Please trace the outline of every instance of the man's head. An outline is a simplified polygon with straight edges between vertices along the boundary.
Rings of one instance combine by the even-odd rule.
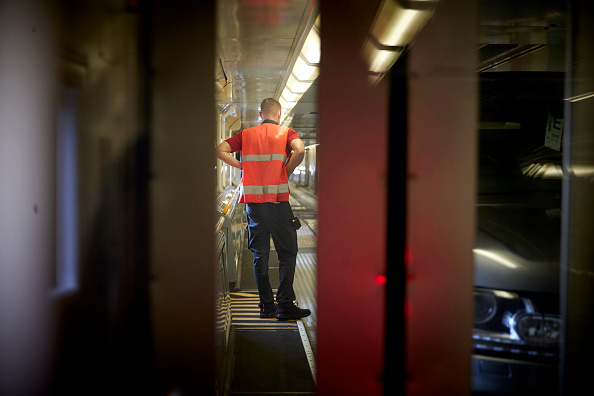
[[[270,119],[280,123],[281,112],[282,108],[279,102],[273,98],[267,98],[262,101],[260,115],[263,120]]]

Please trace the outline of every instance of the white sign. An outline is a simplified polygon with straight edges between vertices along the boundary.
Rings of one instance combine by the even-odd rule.
[[[546,127],[545,142],[545,146],[557,151],[561,151],[561,144],[563,129],[563,119],[554,117],[552,113],[548,111],[548,118]]]

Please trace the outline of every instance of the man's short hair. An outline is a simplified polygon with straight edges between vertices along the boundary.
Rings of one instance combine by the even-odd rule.
[[[276,99],[272,98],[267,98],[262,101],[261,106],[261,112],[265,114],[275,114],[281,111],[282,107],[281,105]]]

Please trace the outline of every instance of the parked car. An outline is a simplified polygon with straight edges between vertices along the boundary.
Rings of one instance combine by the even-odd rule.
[[[545,199],[532,197],[523,203],[514,196],[507,199],[496,197],[495,202],[479,204],[477,211],[478,226],[474,251],[474,301],[475,305],[473,330],[472,383],[475,394],[482,392],[503,395],[556,394],[558,388],[559,368],[559,346],[561,334],[561,320],[559,314],[559,279],[560,211],[558,198]]]

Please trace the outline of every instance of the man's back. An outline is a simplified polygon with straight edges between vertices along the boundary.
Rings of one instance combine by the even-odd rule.
[[[289,190],[287,173],[286,169],[291,150],[289,132],[296,134],[292,129],[280,126],[274,122],[266,120],[263,124],[241,131],[242,162],[243,166],[242,191],[240,202],[250,203],[279,202],[289,200]]]

